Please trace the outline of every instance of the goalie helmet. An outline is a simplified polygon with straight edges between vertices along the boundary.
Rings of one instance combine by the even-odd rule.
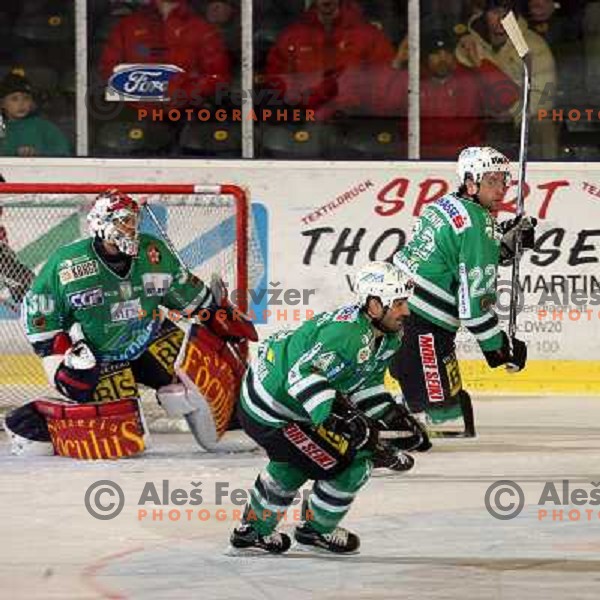
[[[364,306],[370,297],[378,297],[384,307],[389,307],[396,300],[406,300],[413,295],[414,282],[410,277],[393,264],[381,261],[374,261],[363,266],[356,275],[354,291],[360,305]]]
[[[457,171],[459,180],[459,185],[463,185],[467,178],[472,179],[476,184],[480,184],[484,174],[499,172],[504,173],[507,180],[511,178],[510,166],[510,162],[508,158],[498,151],[491,147],[470,147],[463,150],[458,157]]]
[[[87,218],[91,235],[112,243],[123,253],[133,257],[137,256],[139,244],[139,204],[129,196],[114,189],[100,194],[97,198]]]

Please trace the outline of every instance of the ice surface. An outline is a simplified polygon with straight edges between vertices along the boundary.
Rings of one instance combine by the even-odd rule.
[[[515,599],[597,598],[600,575],[600,507],[592,504],[538,507],[538,501],[546,481],[553,481],[562,495],[562,480],[569,479],[570,491],[580,487],[589,493],[600,480],[598,461],[600,446],[600,400],[592,398],[565,398],[491,399],[475,402],[480,436],[477,440],[440,440],[431,453],[417,456],[417,469],[406,476],[377,471],[358,499],[344,524],[362,536],[361,555],[349,557],[323,557],[292,551],[283,557],[235,558],[224,555],[235,509],[230,497],[216,506],[216,483],[229,483],[229,489],[249,489],[265,460],[261,453],[207,455],[198,450],[188,435],[155,435],[153,449],[143,458],[124,461],[87,463],[54,457],[26,460],[9,456],[5,437],[0,437],[0,494],[3,516],[1,529],[0,586],[4,598],[55,599],[136,598],[145,600],[171,598],[249,599],[264,598],[328,598]],[[526,500],[524,511],[513,520],[495,520],[483,505],[486,488],[499,479],[513,480],[523,488]],[[85,510],[84,499],[87,488],[98,480],[113,480],[124,490],[125,504],[120,515],[111,520],[96,520]],[[137,506],[147,482],[153,482],[159,495],[167,478],[171,489],[202,489],[202,505]],[[140,509],[163,509],[163,520],[139,519]],[[552,509],[563,510],[563,522],[551,519]],[[200,508],[211,514],[205,522],[196,518]],[[179,521],[168,520],[169,510],[179,510]],[[569,510],[579,510],[580,521],[569,520]],[[538,509],[546,508],[551,516],[540,521]],[[228,520],[217,520],[216,509],[221,509]],[[293,528],[293,513],[284,528]]]

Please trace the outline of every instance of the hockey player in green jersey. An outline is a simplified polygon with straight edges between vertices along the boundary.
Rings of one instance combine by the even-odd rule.
[[[412,292],[412,281],[389,263],[373,262],[359,270],[355,283],[356,303],[330,312],[321,313],[295,330],[277,333],[260,345],[256,359],[247,370],[242,385],[240,404],[240,420],[245,431],[267,452],[270,462],[258,476],[241,524],[230,536],[233,549],[259,549],[275,553],[287,551],[291,543],[289,536],[275,531],[278,522],[306,480],[316,481],[303,511],[304,523],[295,529],[295,539],[300,544],[339,553],[356,552],[359,546],[358,536],[338,526],[360,489],[368,480],[373,463],[390,455],[405,471],[414,464],[410,455],[384,448],[378,438],[380,429],[403,431],[411,438],[403,438],[403,449],[426,449],[428,442],[424,433],[403,407],[397,405],[384,386],[384,374],[390,359],[399,347],[403,321],[408,314],[407,300]]]
[[[415,224],[411,241],[394,256],[394,263],[405,273],[414,276],[416,287],[410,302],[411,315],[406,324],[403,346],[391,362],[390,373],[400,382],[406,403],[413,413],[425,413],[428,420],[438,423],[464,416],[465,435],[472,437],[476,434],[470,395],[463,388],[455,351],[455,339],[458,328],[463,325],[474,335],[490,367],[505,365],[509,371],[516,372],[524,368],[527,356],[525,343],[515,338],[510,340],[500,328],[498,318],[493,309],[496,299],[496,282],[499,264],[509,264],[513,259],[517,231],[521,233],[524,248],[533,248],[535,219],[526,218],[510,220],[499,226],[492,214],[504,197],[510,180],[509,159],[491,147],[471,147],[462,151],[458,159],[459,190],[428,205]]]
[[[88,216],[91,237],[79,240],[60,249],[50,257],[35,280],[24,301],[24,317],[26,334],[37,355],[41,357],[49,382],[70,400],[81,403],[140,397],[136,385],[143,384],[157,391],[157,397],[167,412],[186,417],[194,434],[204,424],[194,422],[204,414],[195,409],[187,390],[175,380],[174,365],[184,338],[184,332],[164,316],[159,307],[176,310],[185,317],[192,318],[201,313],[201,323],[221,339],[229,334],[242,336],[245,322],[240,320],[230,328],[225,319],[216,318],[217,308],[211,289],[182,266],[163,241],[140,231],[140,206],[131,198],[115,189],[99,195]]]

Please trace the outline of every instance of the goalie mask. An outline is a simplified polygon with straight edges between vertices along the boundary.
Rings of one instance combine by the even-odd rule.
[[[407,301],[413,295],[414,281],[393,264],[381,261],[374,261],[362,267],[356,275],[354,291],[360,306],[365,306],[369,298],[374,297],[379,299],[384,308],[389,308],[395,300]]]
[[[92,235],[115,245],[124,254],[134,257],[138,255],[139,239],[139,205],[131,197],[116,190],[110,190],[98,196],[87,218],[90,231]]]
[[[483,177],[486,173],[503,173],[505,178],[505,183],[507,186],[511,178],[510,165],[509,159],[503,154],[491,147],[470,147],[463,150],[458,157],[457,171],[460,186],[464,185],[467,179],[471,179],[475,184],[479,185]]]

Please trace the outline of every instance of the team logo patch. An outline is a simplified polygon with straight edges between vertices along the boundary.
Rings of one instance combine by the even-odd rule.
[[[87,260],[78,264],[66,266],[59,270],[59,279],[62,285],[63,285],[92,276],[99,274],[98,260],[92,259],[91,260]]]
[[[149,297],[154,297],[156,296],[161,297],[166,295],[172,283],[173,279],[172,274],[162,273],[148,273],[142,275],[143,286],[145,295]]]
[[[86,309],[94,306],[98,306],[104,304],[104,295],[101,287],[97,287],[79,291],[68,295],[68,299],[70,306],[74,309]]]
[[[147,252],[147,257],[150,263],[154,265],[159,264],[161,260],[161,254],[159,248],[154,244],[150,244],[147,249],[146,254]]]
[[[360,349],[357,355],[357,360],[358,364],[360,364],[367,361],[371,357],[372,353],[371,347],[367,346]]]
[[[40,316],[38,317],[33,319],[32,324],[35,328],[42,331],[46,329],[46,317],[44,316]]]
[[[440,402],[444,401],[444,395],[441,377],[438,365],[433,334],[419,334],[419,348],[423,372],[428,398],[431,403]]]
[[[139,297],[133,300],[112,304],[110,308],[112,322],[116,322],[129,321],[138,319],[141,311],[141,303]]]

